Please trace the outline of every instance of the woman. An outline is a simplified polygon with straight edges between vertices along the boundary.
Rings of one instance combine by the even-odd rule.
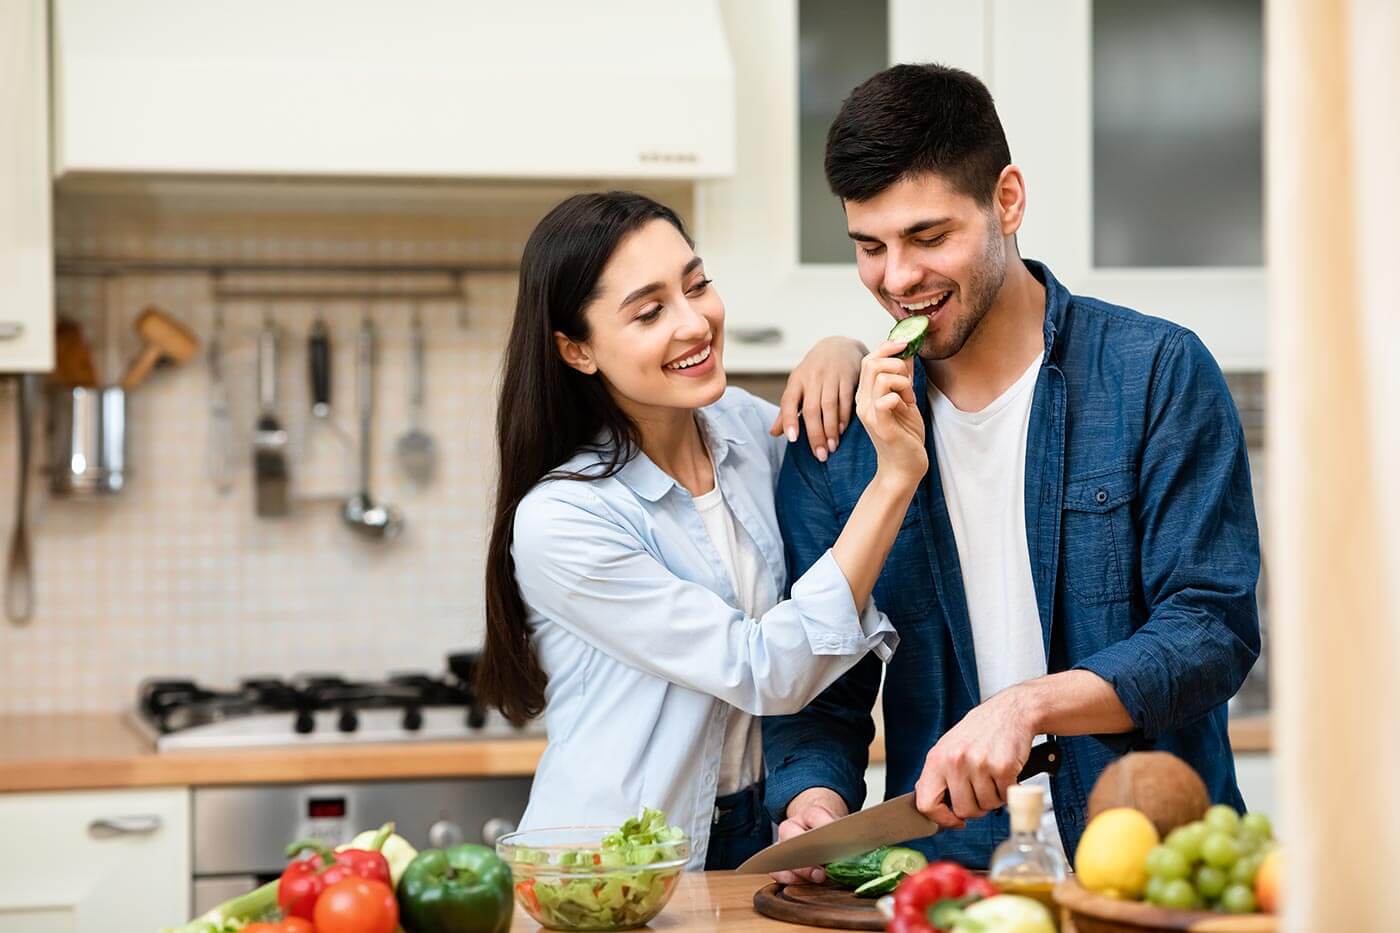
[[[663,809],[693,840],[691,868],[730,868],[771,842],[771,827],[761,808],[761,743],[756,716],[796,712],[871,649],[886,659],[898,641],[890,624],[870,603],[870,592],[928,462],[908,364],[894,357],[903,345],[887,344],[863,362],[856,408],[879,452],[878,471],[832,550],[792,584],[790,599],[772,494],[787,444],[768,433],[776,408],[726,384],[722,363],[724,310],[680,221],[671,210],[638,194],[615,192],[573,196],[552,210],[534,230],[523,252],[516,314],[505,361],[498,425],[501,476],[486,573],[487,633],[479,690],[516,723],[543,712],[550,743],[540,761],[523,826],[619,822],[646,805]]]

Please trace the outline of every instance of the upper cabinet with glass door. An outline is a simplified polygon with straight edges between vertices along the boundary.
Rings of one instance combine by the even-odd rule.
[[[735,177],[697,186],[697,243],[728,304],[727,366],[736,372],[790,369],[816,337],[837,332],[877,341],[890,321],[859,283],[840,205],[826,188],[822,165],[826,129],[853,86],[892,62],[940,61],[978,74],[993,90],[1014,158],[1027,177],[1029,208],[1018,242],[1022,256],[1044,260],[1070,289],[1177,321],[1197,331],[1226,369],[1262,368],[1265,356],[1262,197],[1262,0],[935,0],[778,0],[757,4],[723,0],[737,87],[737,157]]]

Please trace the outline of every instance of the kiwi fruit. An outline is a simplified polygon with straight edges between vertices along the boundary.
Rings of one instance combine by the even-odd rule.
[[[1200,819],[1211,804],[1204,782],[1193,768],[1180,758],[1168,752],[1154,751],[1130,753],[1109,765],[1097,781],[1088,799],[1088,819],[1092,820],[1099,812],[1118,807],[1129,807],[1144,813],[1164,838],[1172,829]]]

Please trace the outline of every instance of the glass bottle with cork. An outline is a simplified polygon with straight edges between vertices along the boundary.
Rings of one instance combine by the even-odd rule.
[[[1067,877],[1066,861],[1058,848],[1043,838],[1041,829],[1045,800],[1044,789],[1038,786],[1017,784],[1007,789],[1007,805],[1010,815],[1012,834],[994,851],[989,868],[989,879],[1005,893],[1031,897],[1041,902],[1055,916],[1058,912],[1052,896],[1053,887]]]

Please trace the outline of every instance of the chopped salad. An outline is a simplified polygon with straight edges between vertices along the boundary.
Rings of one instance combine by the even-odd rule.
[[[523,906],[545,927],[569,930],[614,930],[642,926],[656,916],[664,905],[689,853],[685,833],[678,827],[667,825],[663,812],[646,807],[641,816],[626,820],[619,829],[604,836],[599,847],[561,851],[552,862],[550,851],[519,849],[513,854],[518,873],[534,875],[516,883],[516,892]]]

